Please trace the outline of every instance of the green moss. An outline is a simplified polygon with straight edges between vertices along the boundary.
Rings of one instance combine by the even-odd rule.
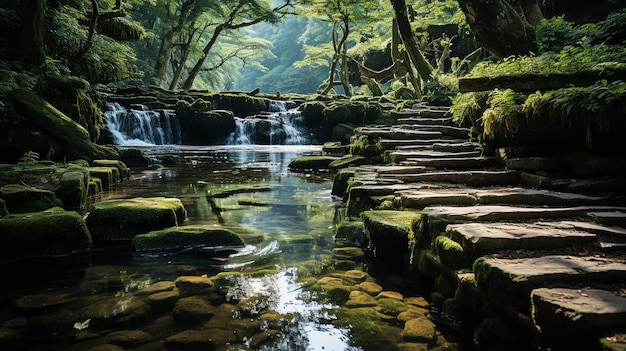
[[[332,195],[339,196],[347,200],[347,191],[357,169],[353,167],[349,167],[347,168],[342,168],[334,175],[333,180]]]
[[[152,197],[154,198],[139,198],[112,200],[95,203],[87,219],[87,224],[94,238],[98,240],[132,240],[136,235],[175,226],[183,222],[186,217],[186,211],[181,201],[175,198]]]
[[[116,179],[115,175],[117,174],[119,179],[119,172],[117,168],[109,167],[90,167],[89,170],[90,177],[100,179],[102,183],[103,188],[107,190],[111,189],[116,183]]]
[[[329,164],[329,168],[334,171],[340,169],[349,167],[358,166],[366,163],[366,159],[362,156],[356,155],[347,155],[335,160],[334,160]]]
[[[465,254],[463,248],[460,244],[444,235],[440,235],[435,238],[434,245],[435,251],[439,256],[443,264],[453,269],[459,269],[465,267]]]
[[[55,192],[57,195],[63,202],[67,208],[81,208],[85,205],[88,194],[89,173],[87,169],[75,167],[67,171],[62,174],[59,183],[59,187]]]
[[[61,256],[89,249],[91,244],[91,236],[81,215],[76,212],[64,210],[60,208],[54,208],[45,211],[28,213],[16,215],[10,215],[0,218],[0,262],[7,262],[25,259],[43,257]]]
[[[382,350],[394,350],[396,344],[402,341],[400,334],[401,328],[396,328],[381,320],[373,308],[364,307],[351,309],[345,308],[340,308],[335,311],[338,319],[332,323],[337,326],[350,328],[350,340],[354,345],[358,345],[367,351]]]
[[[6,206],[6,202],[2,199],[0,197],[0,217],[3,217],[9,214],[9,213]]]
[[[109,167],[116,168],[118,171],[120,179],[126,179],[130,177],[130,170],[126,165],[124,162],[117,160],[95,160],[92,162],[92,166],[97,167]]]
[[[409,308],[407,306],[404,302],[391,298],[379,298],[378,301],[378,305],[380,309],[379,312],[383,313],[387,315],[396,316],[400,313],[405,311]]]
[[[33,212],[42,211],[54,207],[63,207],[62,203],[52,191],[29,187],[19,184],[9,184],[0,188],[0,197],[6,201],[6,207],[9,212],[14,214],[19,213]]]
[[[186,226],[169,228],[135,236],[132,245],[135,251],[142,252],[163,252],[178,251],[189,248],[230,247],[240,247],[245,245],[238,235],[229,229],[204,226]]]
[[[334,239],[336,244],[340,246],[352,246],[363,247],[366,245],[367,241],[364,231],[363,221],[350,221],[344,220],[338,225]]]
[[[306,156],[292,159],[289,163],[288,166],[291,170],[298,171],[314,170],[329,169],[331,162],[339,159],[337,157],[329,156]]]

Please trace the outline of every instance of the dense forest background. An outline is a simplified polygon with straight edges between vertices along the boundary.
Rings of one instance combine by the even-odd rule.
[[[93,84],[142,85],[152,84],[171,89],[200,89],[214,91],[259,89],[267,93],[283,92],[314,93],[333,74],[344,75],[344,84],[336,89],[342,93],[370,93],[359,76],[360,66],[377,72],[394,65],[393,3],[402,3],[418,48],[434,71],[430,92],[447,88],[452,95],[456,82],[445,75],[458,76],[467,73],[475,62],[492,56],[498,50],[476,50],[482,46],[474,41],[478,27],[470,28],[462,11],[468,12],[462,1],[451,0],[381,1],[289,1],[135,0],[40,0],[26,2],[3,0],[0,9],[5,30],[0,37],[3,82],[2,91],[36,84],[38,74],[79,76]],[[562,21],[580,24],[602,20],[611,12],[621,8],[620,1],[608,0],[592,4],[581,1],[544,1],[512,0],[499,2],[514,9],[523,9],[529,2],[540,8],[542,18],[560,17]],[[394,80],[390,75],[378,80],[383,91],[404,88],[416,90],[399,71],[394,69]],[[428,83],[422,88],[428,96]]]

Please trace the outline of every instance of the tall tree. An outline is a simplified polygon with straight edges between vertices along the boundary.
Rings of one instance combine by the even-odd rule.
[[[430,80],[432,72],[432,67],[424,57],[422,53],[419,49],[419,46],[413,32],[407,11],[406,0],[390,0],[394,10],[395,18],[397,22],[399,32],[409,57],[412,63],[423,80]]]
[[[275,7],[271,7],[269,1],[259,0],[230,0],[230,1],[220,1],[220,12],[215,14],[222,15],[222,22],[215,26],[209,39],[196,62],[191,69],[181,88],[185,90],[191,89],[195,80],[202,69],[206,59],[222,34],[226,31],[236,30],[251,26],[262,22],[275,23],[288,13],[292,5],[290,0],[286,0]]]
[[[458,0],[459,4],[474,35],[477,42],[486,49],[500,57],[506,57],[514,55],[525,55],[538,52],[535,28],[529,22],[537,23],[541,17],[541,11],[536,0],[524,0],[520,1],[523,11],[519,12],[507,0]]]
[[[21,30],[19,34],[20,38],[18,44],[21,45],[23,54],[26,61],[36,66],[41,67],[45,64],[44,31],[45,0],[31,0],[20,2],[21,7],[20,11],[21,23]]]

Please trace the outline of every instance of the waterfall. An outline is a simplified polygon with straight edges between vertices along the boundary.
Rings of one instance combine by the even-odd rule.
[[[109,129],[113,135],[115,144],[120,145],[131,145],[135,146],[150,145],[181,144],[182,140],[180,127],[174,111],[166,109],[159,111],[148,110],[146,106],[137,104],[131,105],[131,109],[126,109],[118,103],[106,103],[109,110],[104,113],[107,123]]]
[[[243,118],[235,117],[236,129],[229,137],[226,142],[229,145],[247,145],[251,144],[274,145],[304,145],[310,143],[309,135],[304,125],[304,119],[300,111],[295,110],[297,106],[294,102],[288,101],[271,101],[269,105],[270,112],[260,114]]]

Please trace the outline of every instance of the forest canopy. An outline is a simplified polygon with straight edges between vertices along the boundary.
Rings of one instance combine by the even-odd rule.
[[[223,0],[42,0],[30,1],[4,0],[1,8],[4,33],[20,33],[12,36],[0,35],[0,43],[5,49],[1,55],[2,91],[35,85],[40,75],[70,75],[83,78],[92,84],[102,83],[122,86],[155,85],[171,90],[188,89],[249,91],[258,88],[264,92],[343,94],[350,96],[392,94],[397,97],[421,98],[438,103],[448,103],[457,91],[457,78],[470,73],[480,76],[489,72],[523,69],[576,70],[585,62],[604,63],[604,68],[623,66],[623,29],[619,25],[623,12],[616,12],[607,19],[609,13],[623,8],[618,1],[607,0],[600,4],[584,6],[566,1],[500,0],[490,9],[480,1],[470,3],[463,0],[365,1],[343,0]],[[510,19],[505,26],[493,12],[497,6]]]

